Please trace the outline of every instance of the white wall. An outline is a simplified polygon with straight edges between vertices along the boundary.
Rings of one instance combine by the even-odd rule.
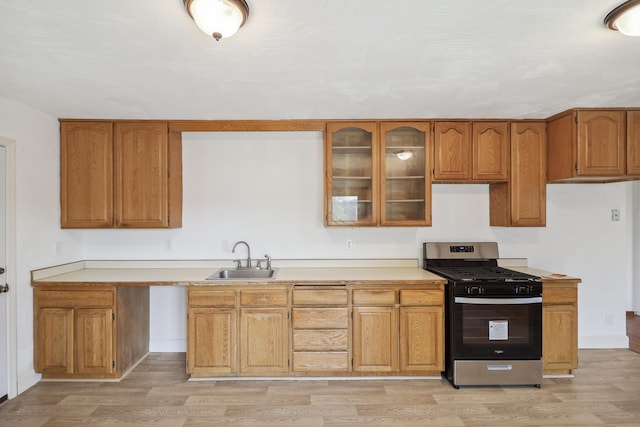
[[[30,282],[30,271],[42,267],[59,264],[83,258],[81,236],[74,236],[61,230],[59,223],[60,212],[59,199],[59,131],[57,119],[17,103],[0,98],[0,136],[15,141],[16,151],[16,205],[12,207],[16,210],[16,283],[11,287],[17,294],[17,358],[18,392],[22,392],[40,379],[35,373],[33,367],[33,294]],[[62,242],[63,254],[54,255],[55,242]]]
[[[250,243],[253,257],[262,257],[266,252],[275,258],[420,258],[422,241],[455,240],[498,240],[502,257],[527,257],[530,266],[579,277],[584,280],[579,289],[579,344],[580,348],[599,347],[626,347],[625,311],[631,308],[632,270],[632,183],[548,185],[547,228],[511,228],[489,227],[489,207],[488,184],[434,185],[433,190],[433,227],[417,228],[326,228],[323,224],[323,179],[322,134],[310,133],[237,133],[187,134],[183,136],[184,208],[183,228],[174,230],[86,230],[85,258],[90,259],[187,259],[236,258],[228,250],[235,241],[245,240]],[[184,350],[185,329],[184,289],[154,289],[152,293],[152,351]],[[611,222],[611,211],[614,207],[621,210],[621,222]],[[353,250],[346,250],[346,239],[353,239]]]

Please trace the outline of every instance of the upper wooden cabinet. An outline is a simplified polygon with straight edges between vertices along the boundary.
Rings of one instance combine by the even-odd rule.
[[[61,224],[63,228],[92,228],[111,227],[113,223],[113,122],[61,122]]]
[[[472,176],[471,166],[472,162],[471,122],[434,122],[434,143],[435,157],[434,180],[441,181],[470,180]]]
[[[431,224],[431,143],[429,122],[339,122],[327,124],[325,147],[325,225],[370,226],[427,226]]]
[[[478,181],[482,182],[503,181],[508,180],[509,138],[509,122],[505,121],[452,121],[448,122],[434,122],[434,143],[435,155],[434,182],[449,182]]]
[[[627,180],[640,173],[640,162],[638,151],[640,144],[638,133],[638,111],[634,110],[628,111],[616,109],[588,110],[573,109],[554,116],[547,120],[548,154],[548,182],[602,182]]]
[[[510,177],[508,182],[490,184],[490,226],[546,226],[546,135],[544,122],[527,122],[511,122]]]
[[[61,126],[61,227],[66,228],[173,228],[181,226],[182,192],[181,133],[169,133],[167,122],[116,122],[62,121]]]
[[[627,175],[640,175],[640,110],[627,111]]]

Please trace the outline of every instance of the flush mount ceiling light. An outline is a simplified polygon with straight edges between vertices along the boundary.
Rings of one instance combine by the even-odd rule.
[[[201,30],[207,34],[218,40],[234,35],[245,22],[249,15],[249,7],[245,0],[184,0],[184,4],[188,12]]]
[[[610,29],[619,31],[623,34],[630,36],[640,36],[640,0],[628,0],[611,11],[605,18],[604,22]]]

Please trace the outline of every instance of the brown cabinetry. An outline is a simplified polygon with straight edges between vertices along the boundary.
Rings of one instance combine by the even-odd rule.
[[[35,369],[46,378],[118,378],[148,353],[149,326],[148,313],[148,288],[133,288],[121,290],[111,287],[93,290],[61,289],[51,290],[38,288],[34,291]]]
[[[287,289],[254,290],[240,290],[240,372],[255,374],[279,374],[286,373],[289,369],[289,315]]]
[[[270,375],[287,373],[289,369],[289,322],[288,295],[286,287],[274,289],[238,288],[222,290],[195,286],[188,289],[187,372],[196,377],[219,375]]]
[[[321,374],[325,375],[338,372],[347,372],[349,368],[348,357],[349,330],[348,301],[347,291],[345,287],[312,286],[295,286],[293,290],[292,313],[292,369],[295,374]]]
[[[449,122],[434,122],[434,143],[435,155],[434,182],[481,182],[504,181],[508,179],[509,139],[509,121],[449,121]]]
[[[182,184],[181,177],[181,135],[175,132],[169,133],[167,122],[140,122],[62,121],[61,126],[61,224],[63,228],[165,228],[181,226]]]
[[[430,226],[431,216],[431,143],[429,122],[337,122],[327,124],[325,147],[325,221],[327,225],[400,226]]]
[[[444,337],[443,289],[403,289],[396,287],[381,287],[373,289],[354,289],[352,294],[353,302],[353,343],[352,356],[354,372],[388,372],[436,374],[444,370],[444,356],[443,351]]]
[[[202,375],[228,374],[237,372],[237,310],[236,306],[237,292],[233,290],[215,290],[190,287],[188,291],[188,313],[187,372],[195,376]]]
[[[544,122],[511,122],[510,177],[508,182],[494,183],[490,185],[490,226],[546,226],[546,135]]]
[[[578,348],[577,285],[578,281],[571,281],[567,280],[559,281],[543,280],[543,353],[544,373],[549,374],[567,374],[578,367]]]
[[[603,182],[633,179],[639,173],[637,149],[640,144],[637,132],[637,110],[605,109],[598,110],[574,109],[556,115],[547,120],[548,150],[548,182]]]

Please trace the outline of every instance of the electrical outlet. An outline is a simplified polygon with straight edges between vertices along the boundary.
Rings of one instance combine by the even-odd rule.
[[[611,212],[611,220],[614,221],[620,221],[620,210],[618,209],[612,209]]]
[[[346,242],[346,249],[348,250],[352,250],[353,248],[353,243],[352,239],[347,239]]]
[[[56,241],[54,245],[54,255],[56,256],[60,256],[64,254],[64,245],[62,241]]]
[[[230,250],[229,245],[229,241],[227,240],[221,240],[220,243],[220,251],[224,253],[229,252]]]
[[[605,324],[608,326],[613,326],[614,322],[613,315],[614,314],[609,313],[605,314]]]
[[[171,238],[167,238],[165,241],[165,249],[168,251],[172,251],[173,249],[173,242]]]

